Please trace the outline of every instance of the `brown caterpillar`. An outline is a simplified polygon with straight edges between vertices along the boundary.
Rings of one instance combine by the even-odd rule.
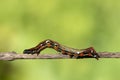
[[[69,55],[72,59],[72,57],[81,58],[87,58],[85,57],[89,58],[87,57],[96,58],[98,60],[100,56],[99,57],[98,52],[97,54],[93,47],[91,47],[84,49],[75,49],[64,46],[55,41],[48,39],[46,40],[45,40],[41,42],[36,46],[32,48],[28,49],[26,49],[22,52],[25,54],[35,54],[39,55],[40,52],[46,48],[50,48],[54,49],[59,52],[63,54],[64,55]]]

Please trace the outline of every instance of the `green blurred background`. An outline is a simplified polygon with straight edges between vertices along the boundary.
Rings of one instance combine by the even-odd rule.
[[[81,48],[79,49],[86,48],[92,46],[99,52],[101,51],[118,52],[120,51],[120,15],[120,1],[118,0],[0,0],[0,52],[15,51],[18,53],[22,53],[24,49],[32,47],[36,45],[41,41],[45,40],[46,39],[51,39],[56,41],[67,46],[75,48]],[[94,59],[78,59],[80,60],[72,59],[69,59],[65,60],[27,60],[5,61],[0,61],[0,80],[120,80],[120,60],[118,59],[101,59],[98,61]],[[57,53],[56,51],[49,49],[47,49],[42,52],[42,54],[47,53]]]

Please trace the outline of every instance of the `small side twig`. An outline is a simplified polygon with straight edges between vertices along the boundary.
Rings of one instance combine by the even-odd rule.
[[[73,59],[68,56],[68,55],[62,55],[62,54],[41,54],[37,56],[36,54],[32,55],[31,54],[19,54],[14,52],[2,52],[0,53],[0,60],[17,60],[17,59]],[[120,58],[120,52],[99,52],[98,54],[100,55],[100,58]],[[73,58],[74,59],[74,58]]]

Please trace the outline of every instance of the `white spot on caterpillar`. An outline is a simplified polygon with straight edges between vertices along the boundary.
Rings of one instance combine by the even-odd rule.
[[[50,41],[51,40],[46,40],[46,43],[49,43]]]
[[[80,52],[77,52],[77,54],[80,54]]]
[[[91,53],[94,53],[93,49],[92,51],[91,49]]]
[[[58,46],[59,45],[55,43],[54,46]]]
[[[97,57],[95,54],[94,57]]]

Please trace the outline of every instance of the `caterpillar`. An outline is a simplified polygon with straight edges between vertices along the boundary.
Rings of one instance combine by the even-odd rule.
[[[46,40],[45,40],[41,42],[36,46],[29,49],[26,49],[22,52],[25,54],[35,54],[39,55],[41,51],[47,48],[51,48],[63,54],[64,55],[69,55],[71,59],[72,58],[74,57],[78,59],[79,58],[96,58],[98,60],[100,57],[93,47],[91,47],[84,49],[76,49],[64,46],[55,41],[48,39]]]

